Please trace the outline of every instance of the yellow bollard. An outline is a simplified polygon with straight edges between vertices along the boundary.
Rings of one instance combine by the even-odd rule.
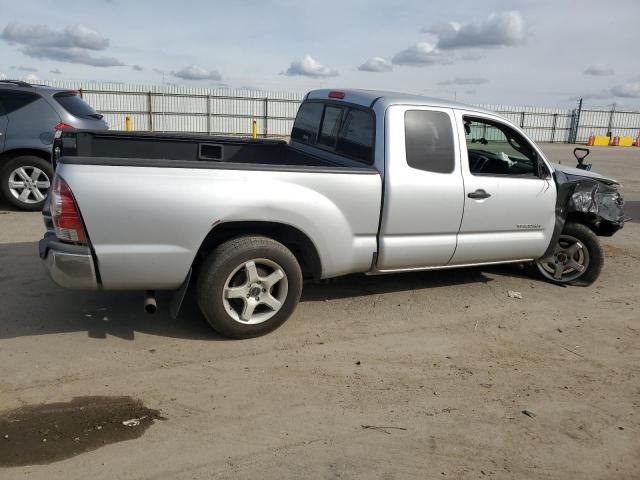
[[[125,118],[125,130],[128,131],[132,131],[131,118],[128,114]]]
[[[252,138],[255,139],[257,138],[257,121],[254,120],[252,123]]]

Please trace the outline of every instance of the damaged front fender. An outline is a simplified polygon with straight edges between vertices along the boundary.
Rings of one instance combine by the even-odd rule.
[[[571,174],[556,170],[553,175],[557,186],[556,215],[556,222],[553,237],[548,248],[542,258],[549,256],[555,247],[567,221],[572,221],[586,225],[599,236],[611,236],[624,226],[624,200],[615,183],[585,176]]]

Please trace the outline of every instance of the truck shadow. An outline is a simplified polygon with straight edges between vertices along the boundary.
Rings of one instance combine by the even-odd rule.
[[[640,201],[625,201],[624,208],[625,220],[630,222],[639,223],[640,221]]]
[[[137,333],[184,339],[225,340],[211,329],[199,311],[195,301],[193,289],[189,290],[178,319],[173,321],[168,313],[171,296],[170,292],[158,292],[159,311],[153,316],[145,314],[142,307],[143,297],[141,292],[83,292],[67,290],[57,286],[49,278],[37,255],[37,244],[33,242],[0,245],[0,339],[86,331],[89,338],[102,339],[112,336],[133,341]],[[451,285],[486,283],[493,280],[483,272],[491,271],[507,275],[520,275],[519,270],[513,266],[484,269],[475,268],[376,276],[353,275],[322,284],[305,284],[302,302],[310,302],[373,295],[402,291],[420,290]]]

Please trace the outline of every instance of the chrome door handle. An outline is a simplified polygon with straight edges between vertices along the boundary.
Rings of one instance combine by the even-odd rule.
[[[485,199],[490,197],[491,195],[483,189],[478,189],[474,192],[472,192],[468,194],[468,198],[475,199]]]

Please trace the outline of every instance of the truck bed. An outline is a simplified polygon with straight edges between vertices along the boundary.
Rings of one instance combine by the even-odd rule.
[[[339,160],[319,157],[302,151],[281,140],[260,139],[138,132],[98,131],[85,131],[64,132],[58,144],[61,148],[60,156],[100,159],[99,163],[149,166],[158,160],[171,161],[168,166],[178,166],[173,162],[184,162],[190,167],[197,166],[197,162],[201,162],[202,166],[213,163],[276,166],[322,167],[341,167]]]
[[[382,194],[382,178],[374,167],[342,165],[299,150],[282,141],[227,138],[169,134],[78,131],[68,131],[55,141],[54,150],[59,148],[56,173],[67,182],[76,200],[95,254],[102,288],[109,290],[176,289],[182,284],[202,243],[211,232],[230,224],[264,222],[292,227],[308,237],[316,249],[322,266],[321,277],[326,278],[370,269],[376,247]]]

